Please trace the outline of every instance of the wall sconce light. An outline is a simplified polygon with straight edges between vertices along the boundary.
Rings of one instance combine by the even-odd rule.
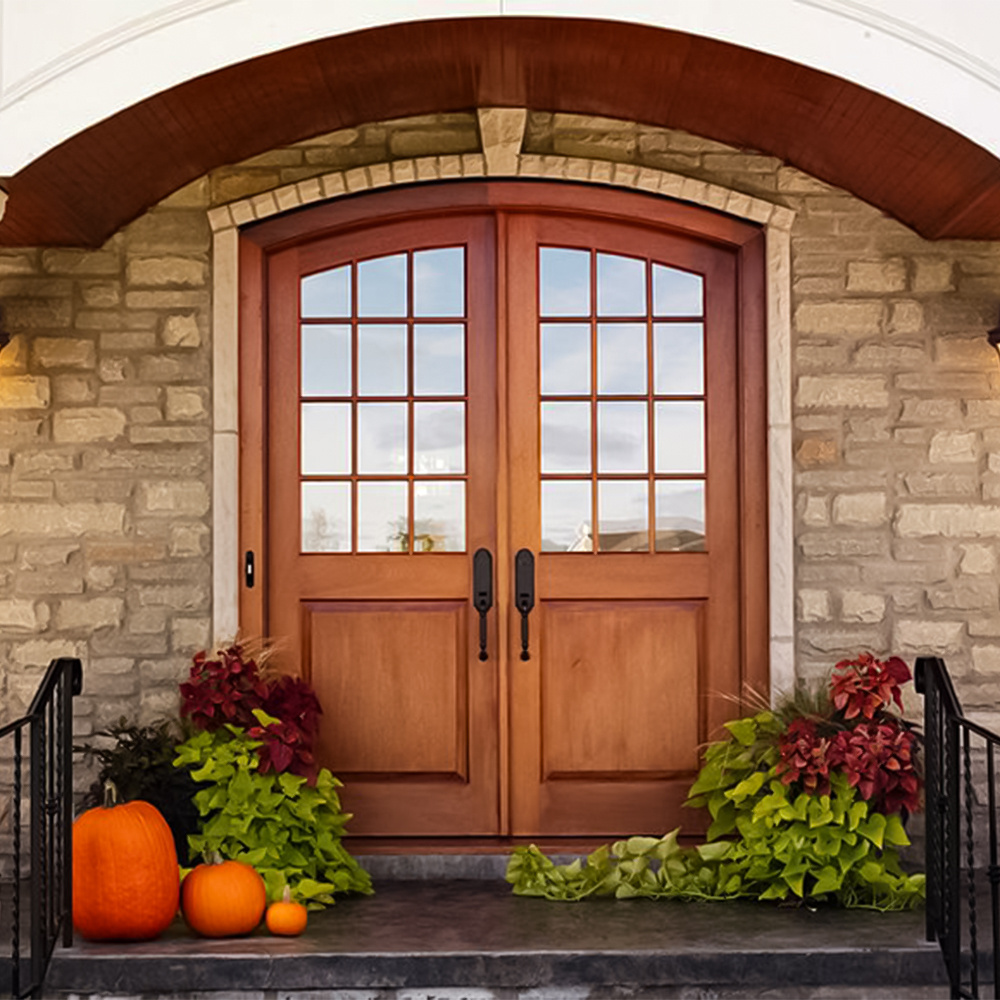
[[[987,331],[987,337],[990,344],[998,353],[1000,356],[1000,325]]]
[[[10,343],[11,335],[5,326],[3,316],[3,307],[0,305],[0,352]]]

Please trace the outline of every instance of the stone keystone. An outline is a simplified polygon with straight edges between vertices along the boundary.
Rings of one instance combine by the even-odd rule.
[[[517,161],[522,147],[527,118],[527,110],[523,108],[478,108],[477,113],[480,133],[487,175],[514,175],[517,171]]]

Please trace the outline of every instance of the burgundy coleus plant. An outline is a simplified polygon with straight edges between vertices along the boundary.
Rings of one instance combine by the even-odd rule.
[[[843,660],[836,664],[831,681],[831,693],[834,706],[847,721],[862,716],[866,719],[874,719],[877,714],[891,708],[893,702],[902,711],[901,685],[911,679],[910,671],[904,662],[896,656],[884,661],[877,660],[871,653],[862,653],[854,660]]]
[[[920,783],[914,761],[917,739],[914,733],[895,719],[881,722],[861,722],[851,729],[839,732],[832,742],[830,749],[831,763],[845,772],[851,785],[858,788],[863,798],[873,803],[876,809],[887,814],[898,812],[903,809],[911,813],[919,807]]]
[[[258,666],[254,659],[246,656],[242,647],[237,643],[218,651],[216,659],[210,659],[207,652],[201,651],[194,655],[189,680],[180,685],[181,701],[181,715],[189,718],[198,729],[215,730],[227,723],[245,728],[254,724],[253,709],[262,707],[267,694],[267,685],[259,674]]]
[[[828,794],[830,790],[829,776],[830,762],[828,755],[830,741],[819,734],[816,724],[812,719],[797,718],[790,723],[779,742],[780,758],[774,770],[785,785],[798,781],[803,791],[813,794]]]

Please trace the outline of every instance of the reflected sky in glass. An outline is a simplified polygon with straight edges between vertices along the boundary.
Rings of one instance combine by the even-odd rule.
[[[408,486],[407,482],[362,482],[357,483],[357,524],[359,552],[391,552],[408,551]]]
[[[591,467],[591,437],[590,402],[542,402],[541,407],[541,465],[543,473],[577,472],[589,474]]]
[[[358,317],[398,317],[407,315],[406,254],[398,254],[359,262],[357,266],[358,306]]]
[[[647,432],[647,402],[598,402],[598,472],[630,472],[643,473],[648,471]]]
[[[541,485],[541,550],[553,552],[593,552],[591,499],[591,480],[571,481],[543,481]]]
[[[303,325],[301,332],[301,391],[303,396],[345,396],[351,394],[351,354],[350,327],[346,325]]]
[[[551,247],[540,247],[539,255],[540,311],[542,317],[567,316],[586,316],[590,314],[590,251]]]
[[[423,481],[414,484],[414,551],[419,552],[463,551],[465,547],[465,484],[461,482],[430,482]]]
[[[705,530],[705,485],[703,481],[681,480],[667,482],[661,481],[656,483],[655,491],[656,511],[656,551],[703,551]]]
[[[598,343],[598,392],[604,394],[645,394],[647,390],[647,333],[645,324],[635,323],[616,323],[612,324],[600,324],[597,331]]]
[[[597,253],[597,311],[599,316],[644,316],[647,312],[646,289],[646,260],[608,254]]]
[[[649,546],[648,531],[648,480],[624,481],[598,481],[598,517],[599,547],[601,551],[648,551]]]
[[[303,482],[301,486],[301,552],[346,552],[351,550],[351,486],[349,482]]]
[[[703,314],[703,276],[654,263],[652,267],[653,279],[653,308],[655,316],[699,316]]]
[[[590,324],[568,323],[557,324],[548,323],[541,326],[541,370],[540,374],[541,392],[546,395],[589,395],[591,390],[590,369],[591,365]]]
[[[704,393],[704,362],[703,329],[702,324],[654,324],[654,374],[655,392],[659,394],[699,395]]]
[[[453,247],[413,252],[413,272],[414,294],[413,314],[417,317],[462,317],[465,311],[465,280],[464,247]]]
[[[655,403],[655,468],[657,473],[700,473],[704,471],[704,404],[700,401],[669,401]]]
[[[347,403],[307,403],[301,405],[301,472],[305,475],[344,475],[351,473],[351,405]]]
[[[416,402],[414,406],[414,472],[419,475],[434,474],[465,473],[465,402],[442,402],[424,403]]]
[[[401,396],[407,394],[407,331],[405,325],[387,325],[359,324],[358,329],[358,391],[360,395],[373,396]]]
[[[359,403],[357,409],[358,433],[358,473],[363,474],[393,474],[407,471],[407,432],[408,424],[407,403]]]
[[[300,297],[301,314],[303,318],[349,318],[351,314],[350,264],[301,278]]]
[[[465,324],[414,324],[414,390],[416,395],[463,395],[465,390]]]

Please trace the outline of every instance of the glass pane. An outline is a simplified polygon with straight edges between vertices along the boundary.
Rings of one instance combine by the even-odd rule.
[[[647,428],[647,402],[600,402],[598,406],[598,472],[631,472],[644,473],[648,471]]]
[[[301,329],[301,391],[303,396],[342,396],[351,394],[351,356],[350,327],[346,325],[303,325]]]
[[[655,407],[655,468],[657,473],[682,473],[687,472],[700,473],[704,471],[704,404],[699,401],[678,401],[674,402],[656,402]]]
[[[414,472],[421,475],[430,474],[465,473],[465,404],[461,402],[447,403],[414,403]]]
[[[645,394],[647,390],[647,333],[645,324],[629,323],[614,324],[599,324],[598,329],[598,392],[604,394]]]
[[[351,548],[351,486],[349,482],[302,482],[301,487],[301,552],[349,552]]]
[[[701,276],[654,263],[652,268],[653,274],[653,308],[655,316],[699,316],[703,314],[703,280]]]
[[[407,471],[407,435],[408,424],[407,403],[366,403],[358,405],[358,473],[363,474],[389,474]]]
[[[547,395],[589,395],[591,390],[591,374],[590,326],[586,324],[549,324],[541,325],[541,393]]]
[[[598,516],[599,550],[603,552],[615,551],[620,552],[649,551],[648,526],[648,481],[598,481]]]
[[[575,481],[543,481],[541,485],[541,550],[553,552],[589,552],[593,551],[591,496],[591,484],[589,480]]]
[[[395,396],[407,394],[407,333],[405,325],[358,325],[358,395],[377,396]]]
[[[301,471],[303,475],[332,474],[336,475],[351,474],[351,403],[309,403],[301,405]]]
[[[463,324],[451,324],[443,325],[420,324],[414,326],[414,391],[416,395],[463,395],[465,390],[465,360],[464,356],[465,328]]]
[[[359,552],[407,552],[409,548],[408,505],[408,484],[404,482],[362,482],[357,485],[357,511],[358,539],[357,544]]]
[[[351,306],[350,264],[301,278],[300,293],[301,315],[305,318],[349,318],[351,314]]]
[[[543,473],[575,472],[588,474],[591,469],[591,431],[590,404],[586,402],[542,402],[541,407],[541,467]]]
[[[655,494],[656,500],[656,535],[655,546],[657,552],[678,551],[705,551],[705,485],[702,480],[656,482]]]
[[[460,317],[465,314],[465,284],[464,247],[454,247],[415,252],[413,258],[414,305],[413,312],[415,316]]]
[[[590,251],[550,247],[540,247],[539,255],[540,312],[542,316],[590,316]]]
[[[647,314],[646,288],[646,268],[644,260],[608,254],[599,254],[597,256],[597,310],[599,316],[631,316]]]
[[[407,315],[406,254],[400,254],[359,262],[357,266],[358,300],[358,315],[364,317],[391,317]]]
[[[463,551],[465,547],[465,482],[422,482],[414,484],[415,552],[436,552]]]
[[[697,395],[704,393],[704,363],[703,326],[699,324],[655,324],[654,329],[654,369],[655,393],[662,394]]]

